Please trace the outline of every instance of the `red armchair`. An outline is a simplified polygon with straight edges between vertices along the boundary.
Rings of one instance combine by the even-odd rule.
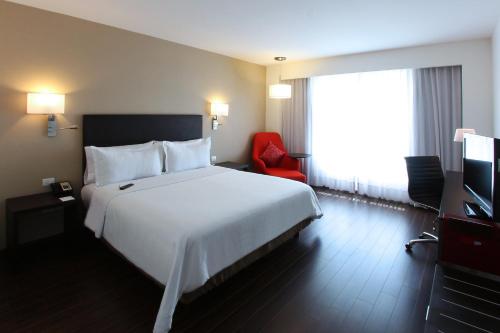
[[[253,162],[253,166],[256,171],[263,174],[285,178],[294,180],[306,183],[306,176],[300,172],[300,163],[297,159],[289,157],[279,134],[275,132],[259,132],[261,133],[256,133],[253,139],[252,158]],[[259,158],[266,148],[270,141],[285,153],[278,166],[276,167],[267,167],[263,160]]]

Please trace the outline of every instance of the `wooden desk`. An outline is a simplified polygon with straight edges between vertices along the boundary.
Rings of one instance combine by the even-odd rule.
[[[439,216],[441,220],[439,231],[439,247],[438,258],[441,263],[456,265],[460,267],[493,274],[500,276],[500,223],[496,223],[491,221],[469,218],[464,214],[463,201],[473,201],[472,197],[463,190],[462,173],[448,171],[446,175]]]

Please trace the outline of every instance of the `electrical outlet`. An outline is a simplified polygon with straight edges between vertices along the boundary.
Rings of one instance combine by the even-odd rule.
[[[212,155],[211,158],[211,163],[214,164],[216,163],[216,155]]]
[[[42,179],[42,186],[48,186],[53,183],[55,183],[55,178],[53,177],[49,178],[46,178]]]

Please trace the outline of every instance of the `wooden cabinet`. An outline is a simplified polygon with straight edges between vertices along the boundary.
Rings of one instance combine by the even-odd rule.
[[[472,201],[472,198],[463,190],[462,181],[462,173],[448,172],[446,178],[442,199],[440,212],[439,245],[439,258],[440,262],[456,265],[466,268],[493,274],[500,276],[500,224],[492,221],[469,218],[466,216],[463,207],[463,200]]]
[[[27,227],[26,229],[43,235],[47,228],[48,222],[58,221],[62,222],[62,230],[66,235],[70,229],[74,229],[77,215],[77,201],[73,200],[64,202],[55,197],[52,193],[43,193],[39,194],[7,199],[6,204],[7,236],[7,248],[10,254],[14,254],[21,243],[24,243],[20,234],[23,225]]]

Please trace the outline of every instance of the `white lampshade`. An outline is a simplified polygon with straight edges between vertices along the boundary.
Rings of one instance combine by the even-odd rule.
[[[465,133],[472,134],[476,134],[475,129],[459,128],[455,131],[454,142],[463,142],[464,136]]]
[[[228,108],[229,108],[228,104],[224,103],[214,102],[215,103],[211,103],[211,110],[210,115],[213,116],[228,116]]]
[[[274,84],[269,86],[269,98],[274,99],[286,99],[291,98],[291,85],[285,84]]]
[[[65,94],[41,93],[28,93],[27,98],[27,114],[63,114],[65,106]]]

